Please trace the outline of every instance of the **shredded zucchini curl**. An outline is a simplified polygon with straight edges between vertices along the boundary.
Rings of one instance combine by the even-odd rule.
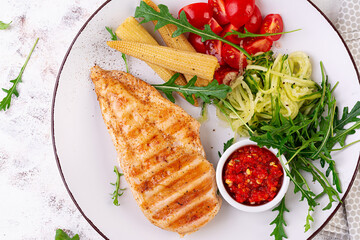
[[[281,114],[285,117],[294,119],[299,112],[306,114],[312,111],[317,101],[321,96],[318,85],[311,80],[312,66],[307,54],[299,51],[286,55],[279,54],[274,60],[272,51],[254,57],[254,61],[247,67],[243,75],[238,77],[231,85],[232,90],[225,99],[233,108],[229,108],[224,102],[217,103],[217,115],[222,119],[228,121],[234,131],[243,136],[248,135],[248,128],[245,124],[256,130],[257,123],[264,121],[270,121],[277,104],[279,105]]]

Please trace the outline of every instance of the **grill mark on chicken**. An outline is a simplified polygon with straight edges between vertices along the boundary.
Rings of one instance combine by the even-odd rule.
[[[190,209],[188,210],[188,214],[185,214],[180,218],[173,222],[168,225],[168,227],[177,227],[189,224],[199,220],[204,217],[206,213],[213,210],[217,205],[217,203],[212,199],[208,199],[194,206]]]
[[[205,158],[205,154],[200,142],[199,133],[200,124],[179,107],[165,99],[153,87],[129,74],[118,71],[105,71],[96,66],[92,70],[91,77],[95,85],[95,89],[100,105],[103,117],[118,153],[118,158],[126,180],[129,184],[134,197],[144,214],[153,224],[167,230],[177,232],[182,235],[194,232],[211,220],[217,213],[221,204],[221,199],[216,195],[215,172],[212,166]]]
[[[168,164],[150,177],[149,179],[143,182],[138,186],[137,185],[138,189],[142,193],[146,191],[153,190],[153,188],[159,184],[164,184],[162,181],[169,178],[170,176],[173,180],[174,178],[173,174],[175,175],[177,172],[182,171],[186,173],[186,167],[190,167],[191,162],[196,159],[197,155],[192,154],[194,155],[189,155],[181,157],[178,161],[175,161],[170,164]]]
[[[204,175],[206,178],[206,173],[209,169],[206,163],[202,162],[199,164],[195,166],[197,167],[190,169],[192,170],[187,172],[180,170],[177,174],[177,178],[172,178],[170,182],[164,183],[158,185],[146,194],[147,202],[150,206],[165,199],[170,199],[171,195],[181,194],[182,191],[189,186],[195,181],[202,178]],[[181,178],[181,174],[186,174],[186,178]]]
[[[164,220],[170,216],[174,214],[180,210],[187,207],[188,205],[189,204],[195,200],[200,198],[199,196],[205,195],[205,194],[211,190],[212,186],[212,184],[207,183],[209,182],[204,181],[189,192],[185,192],[183,195],[176,199],[159,211],[158,211],[153,215],[153,219],[158,220]]]

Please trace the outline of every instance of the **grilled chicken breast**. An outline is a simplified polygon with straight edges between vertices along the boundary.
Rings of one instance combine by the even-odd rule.
[[[161,96],[155,88],[130,74],[119,71],[106,71],[95,65],[91,71],[91,78],[95,85],[95,91],[98,97],[102,114],[117,151],[120,165],[129,184],[134,197],[146,217],[155,225],[163,229],[176,232],[182,235],[194,232],[207,223],[217,214],[221,205],[221,199],[216,193],[215,172],[213,166],[205,158],[205,153],[200,141],[199,132],[200,124],[182,109]]]
[[[213,166],[205,158],[205,154],[199,138],[199,123],[178,106],[165,99],[155,88],[130,74],[119,71],[106,71],[95,65],[91,71],[91,78],[95,85],[96,92],[104,120],[117,151],[120,165],[129,184],[134,197],[146,217],[155,225],[163,229],[176,232],[182,235],[194,232],[207,223],[217,214],[221,205],[221,199],[216,193],[215,172]]]

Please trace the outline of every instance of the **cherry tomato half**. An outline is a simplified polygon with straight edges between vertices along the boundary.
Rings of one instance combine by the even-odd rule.
[[[195,49],[196,51],[200,53],[204,53],[205,55],[206,51],[206,50],[204,42],[202,42],[202,38],[198,35],[193,33],[189,33],[188,40]]]
[[[209,23],[211,30],[216,34],[220,34],[223,30],[223,29],[219,23],[213,18],[212,17]]]
[[[227,44],[223,44],[222,51],[222,57],[225,62],[231,67],[238,70],[241,68],[243,69],[247,66],[247,62],[246,57],[245,55],[235,48]]]
[[[222,45],[223,45],[221,41],[217,40],[209,40],[205,42],[206,52],[206,54],[212,55],[216,57],[217,58],[220,65],[224,65],[225,63],[223,59],[222,58]]]
[[[261,34],[268,33],[278,33],[283,32],[283,22],[282,17],[278,14],[269,14],[264,18],[261,26],[260,31]],[[267,38],[273,41],[276,41],[280,39],[281,35],[275,35],[273,36],[268,36]]]
[[[225,6],[226,13],[228,18],[233,25],[238,28],[242,26],[247,22],[248,22],[250,18],[253,14],[255,9],[255,0],[227,0]]]
[[[229,23],[230,22],[227,16],[225,9],[225,4],[224,0],[208,0],[208,3],[211,8],[212,8],[213,12],[213,16],[217,21],[220,25],[225,25]]]
[[[232,32],[232,30],[239,31],[239,32],[243,32],[243,30],[241,27],[240,29],[236,27],[230,23],[229,24],[225,26],[223,32],[222,31],[221,36],[224,37],[228,32]],[[235,35],[231,35],[224,38],[227,40],[228,40],[233,43],[238,45],[239,43],[240,45],[241,38],[240,38]]]
[[[244,40],[243,47],[249,54],[253,55],[259,52],[266,52],[270,50],[272,46],[273,42],[273,41],[265,37],[255,37],[253,38],[247,38]]]
[[[250,18],[248,22],[244,26],[248,32],[254,33],[258,33],[258,32],[260,29],[262,22],[262,18],[260,10],[256,5],[255,8],[253,15]]]
[[[184,11],[190,24],[197,28],[200,28],[209,23],[210,19],[212,18],[213,12],[209,5],[206,3],[193,3],[182,8],[179,12],[179,16],[182,11]]]
[[[235,80],[239,72],[238,71],[238,70],[232,68],[226,65],[221,67],[215,71],[214,78],[215,79],[217,80],[219,84],[224,84],[228,85],[234,80]]]

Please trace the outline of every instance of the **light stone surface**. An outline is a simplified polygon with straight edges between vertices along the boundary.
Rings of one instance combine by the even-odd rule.
[[[52,96],[57,73],[64,56],[71,42],[83,24],[98,7],[102,4],[105,0],[15,0],[0,0],[0,20],[4,22],[13,21],[9,30],[0,31],[0,86],[8,89],[11,85],[8,80],[16,78],[36,38],[41,38],[23,75],[23,82],[19,84],[20,97],[12,99],[11,109],[0,114],[0,239],[8,240],[27,239],[54,239],[56,228],[68,229],[70,233],[79,233],[81,239],[102,239],[80,214],[67,192],[61,179],[54,156],[51,140],[51,108]],[[5,93],[1,91],[0,98],[4,97]]]
[[[58,70],[65,54],[71,42],[83,24],[98,7],[102,4],[105,0],[64,0],[60,1],[52,0],[0,0],[0,20],[6,22],[13,21],[9,30],[0,31],[0,86],[8,89],[11,85],[8,80],[16,78],[26,57],[37,37],[41,38],[23,76],[23,81],[19,86],[20,97],[12,99],[11,109],[0,114],[0,239],[53,239],[57,228],[65,229],[71,235],[78,232],[81,239],[102,239],[81,215],[67,193],[60,177],[54,157],[51,140],[51,105],[53,90]],[[317,239],[341,239],[334,236],[332,231],[331,222]],[[325,10],[330,12],[332,20],[337,17],[324,2],[333,0],[315,0],[321,6],[325,6]],[[338,219],[345,221],[346,215],[343,208],[337,215]],[[353,37],[346,36],[347,31],[343,30],[342,19],[337,27],[342,29],[346,40]],[[1,91],[0,100],[6,95]],[[346,222],[341,222],[341,226],[347,226]],[[357,55],[358,51],[355,47],[354,54]],[[341,229],[340,233],[348,231]],[[356,43],[348,41],[350,45]]]

